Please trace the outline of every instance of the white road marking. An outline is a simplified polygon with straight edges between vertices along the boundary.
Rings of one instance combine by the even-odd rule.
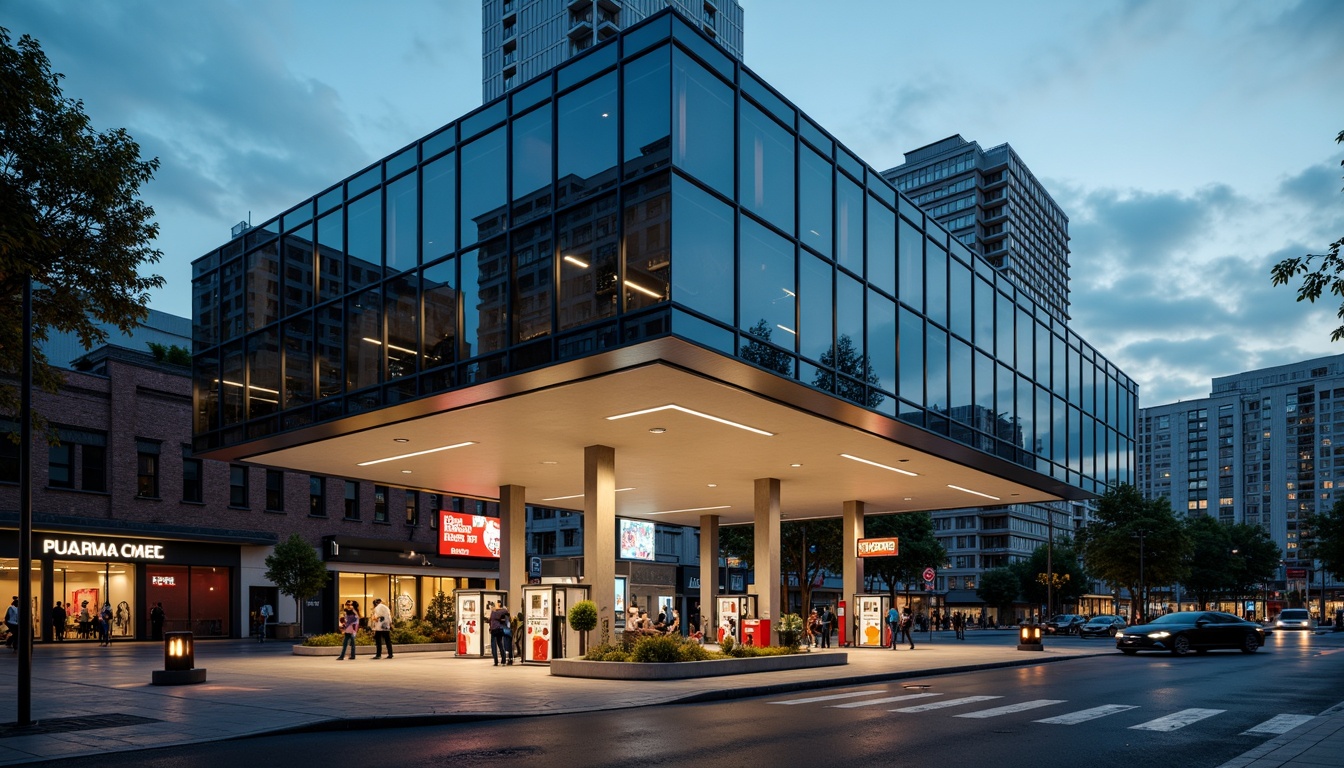
[[[830,705],[831,708],[855,708],[883,704],[900,701],[912,700],[930,697],[941,696],[941,693],[918,693],[916,694],[911,694],[867,700],[842,704]]]
[[[915,713],[928,711],[950,707],[1002,698],[1001,696],[972,696],[962,698],[947,700],[920,705],[890,710],[894,712]]]
[[[869,690],[822,696],[812,697],[790,700],[773,701],[768,703],[787,705],[793,705],[843,699],[869,695],[885,692],[885,689],[874,689]]]
[[[1280,735],[1289,731],[1298,726],[1315,719],[1315,716],[1307,715],[1281,714],[1244,732],[1240,735]]]
[[[1050,718],[1033,721],[1039,723],[1065,725],[1072,725],[1096,719],[1113,714],[1138,708],[1134,705],[1119,705],[1113,704],[1100,706]]]
[[[1057,704],[1065,703],[1065,700],[1051,700],[1045,699],[1022,702],[990,709],[956,715],[960,718],[973,718],[980,719],[994,717]]]
[[[1180,711],[1164,717],[1130,727],[1129,729],[1167,732],[1176,730],[1196,722],[1225,712],[1227,710],[1217,709],[1207,709],[1193,708]]]

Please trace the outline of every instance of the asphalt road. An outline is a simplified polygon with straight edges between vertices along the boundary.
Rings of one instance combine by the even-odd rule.
[[[1218,766],[1344,700],[1344,635],[1275,634],[1258,654],[1248,655],[1229,650],[1178,659],[1164,654],[1108,655],[1048,664],[711,703],[641,708],[612,712],[412,728],[294,734],[62,761],[72,767],[235,768],[251,764],[311,766],[530,766],[854,766],[1072,766],[1168,765],[1195,768]],[[377,690],[362,689],[351,694],[368,699],[371,713],[377,710]],[[1059,638],[1051,641],[1108,644],[1114,641]]]

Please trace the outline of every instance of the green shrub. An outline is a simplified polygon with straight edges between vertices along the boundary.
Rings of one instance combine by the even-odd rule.
[[[727,655],[736,658],[743,658],[784,655],[789,655],[797,652],[797,648],[784,646],[752,646],[737,644],[727,651]]]
[[[727,654],[731,654],[736,643],[735,639],[730,635],[725,635],[720,642],[720,647],[721,651]]]
[[[304,641],[303,645],[309,647],[337,647],[343,645],[343,633],[337,632],[310,636]],[[360,629],[356,635],[356,646],[374,646],[373,634],[365,629]]]
[[[777,628],[781,647],[797,648],[800,644],[803,637],[804,625],[802,617],[798,614],[786,613],[780,617]]]
[[[604,644],[593,647],[585,654],[584,659],[591,661],[622,660],[626,660],[624,658],[618,659],[610,659],[605,657],[615,654],[624,656],[626,652],[619,646],[608,644]]]
[[[661,636],[647,636],[642,638],[635,643],[630,655],[631,661],[647,663],[669,663],[681,661],[680,640],[676,637],[663,635]]]
[[[578,632],[589,632],[597,627],[598,613],[596,604],[590,600],[581,600],[571,606],[567,616],[569,627]]]
[[[678,661],[686,662],[695,661],[702,661],[714,658],[713,654],[698,643],[685,638],[680,644],[678,648],[678,652],[679,656]]]

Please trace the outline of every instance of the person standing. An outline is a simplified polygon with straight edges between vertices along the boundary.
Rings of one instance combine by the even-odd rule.
[[[111,645],[111,628],[113,617],[113,613],[110,602],[106,602],[99,613],[98,620],[98,626],[100,642],[100,647],[106,647]]]
[[[910,650],[914,650],[913,636],[912,632],[914,623],[909,607],[905,607],[899,624],[902,640],[908,641]]]
[[[830,648],[830,638],[831,628],[834,618],[828,605],[822,609],[820,616],[820,648]]]
[[[501,598],[500,605],[493,609],[489,616],[489,629],[491,637],[491,647],[494,666],[499,666],[501,655],[505,658],[506,665],[512,665],[513,661],[510,623],[511,619],[505,599]]]
[[[18,651],[17,640],[19,625],[19,606],[18,597],[14,596],[10,605],[7,609],[4,620],[8,633],[8,638],[5,644],[16,652]]]
[[[343,635],[341,652],[337,660],[344,660],[346,648],[350,650],[350,659],[354,660],[356,656],[356,637],[359,626],[359,617],[352,601],[346,601],[341,619],[341,630]]]
[[[156,640],[162,640],[165,616],[161,601],[157,602],[150,611],[151,639]]]
[[[267,625],[274,612],[272,607],[267,601],[260,609],[260,626],[258,634],[258,642],[264,642],[267,630]]]
[[[58,641],[64,641],[65,637],[67,619],[67,615],[64,607],[62,601],[57,601],[53,609],[51,620],[54,638]]]
[[[386,645],[386,657],[390,660],[393,656],[393,650],[390,635],[392,620],[390,609],[380,598],[375,598],[373,602],[374,608],[371,623],[373,627],[376,651],[374,656],[375,660],[383,657],[383,646]]]
[[[900,621],[900,613],[894,605],[889,608],[886,619],[890,635],[890,649],[896,650]]]

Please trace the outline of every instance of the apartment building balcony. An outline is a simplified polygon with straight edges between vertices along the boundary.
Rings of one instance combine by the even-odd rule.
[[[614,19],[600,19],[597,26],[597,35],[600,40],[605,40],[615,36],[621,31]]]
[[[593,4],[593,0],[570,0],[567,7],[568,11],[574,14],[580,14],[585,12],[592,8]]]
[[[618,14],[622,9],[622,3],[617,0],[597,0],[597,7],[601,10],[613,14]]]
[[[516,18],[517,7],[522,0],[505,0],[502,7],[502,18],[505,24],[511,24],[510,20]]]
[[[581,39],[590,38],[592,34],[591,16],[586,16],[572,19],[567,34],[570,39],[576,41]]]

